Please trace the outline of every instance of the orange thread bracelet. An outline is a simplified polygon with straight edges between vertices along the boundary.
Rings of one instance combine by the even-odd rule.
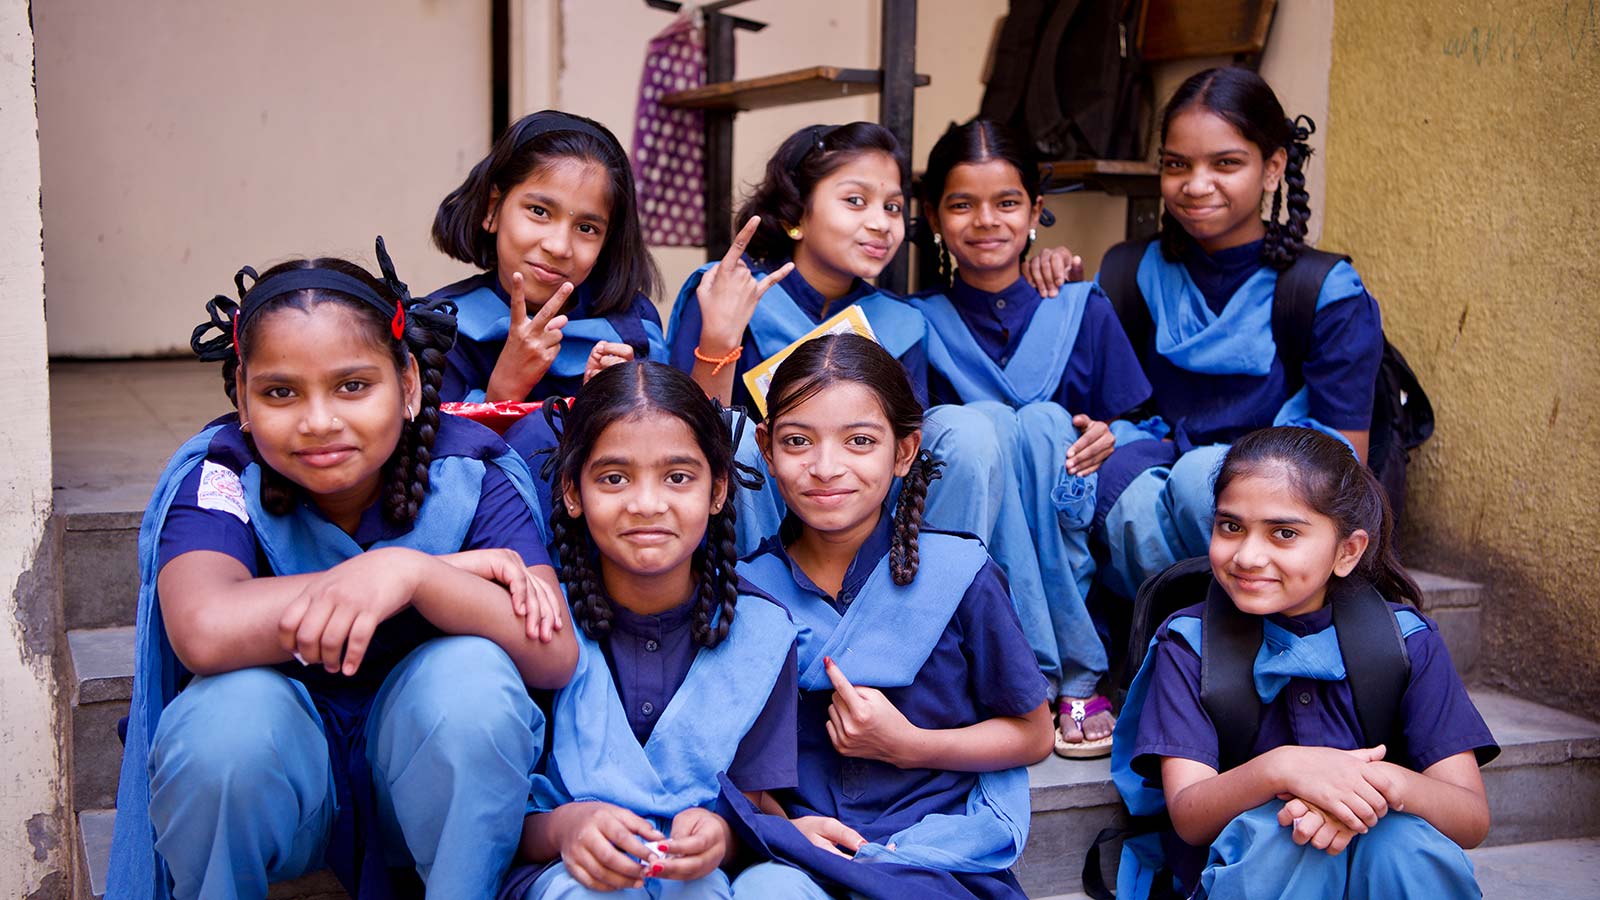
[[[698,346],[694,350],[694,357],[698,361],[714,365],[711,375],[718,375],[722,369],[738,360],[742,354],[742,345],[734,347],[727,355],[720,357],[714,357],[703,354]]]

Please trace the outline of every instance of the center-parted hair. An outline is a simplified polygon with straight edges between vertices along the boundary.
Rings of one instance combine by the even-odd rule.
[[[892,133],[877,123],[855,122],[837,126],[815,125],[800,129],[784,141],[767,164],[763,179],[752,191],[736,215],[736,222],[741,225],[753,216],[761,216],[761,222],[746,250],[753,259],[775,265],[792,257],[795,243],[786,231],[800,222],[817,184],[832,173],[865,154],[875,152],[887,154],[897,163],[902,183],[908,179],[909,165],[905,153]]]
[[[1368,579],[1388,600],[1419,604],[1421,591],[1400,562],[1395,543],[1395,520],[1381,483],[1342,441],[1314,429],[1299,427],[1271,427],[1250,433],[1231,445],[1214,483],[1215,497],[1220,498],[1226,487],[1240,476],[1282,473],[1302,503],[1334,521],[1341,540],[1360,528],[1370,536],[1367,548],[1352,573]]]
[[[876,342],[855,334],[833,334],[815,338],[801,345],[778,366],[768,390],[768,440],[782,417],[832,384],[853,383],[868,387],[876,396],[897,442],[922,428],[924,410],[916,398],[902,364]],[[929,483],[937,478],[943,464],[922,449],[904,479],[894,512],[889,565],[895,584],[904,586],[914,579],[919,563],[918,541]]]
[[[1288,153],[1282,182],[1274,193],[1262,255],[1268,265],[1280,271],[1292,265],[1303,248],[1310,212],[1304,169],[1312,150],[1306,142],[1316,127],[1306,115],[1290,120],[1271,87],[1253,70],[1231,66],[1203,70],[1183,82],[1163,111],[1159,133],[1164,144],[1171,122],[1184,111],[1199,109],[1215,114],[1231,124],[1268,159],[1280,148]],[[1170,261],[1180,260],[1185,242],[1183,228],[1170,213],[1163,212],[1160,238],[1163,255]],[[1287,186],[1287,215],[1283,222],[1278,221],[1285,196]]]
[[[961,125],[952,124],[930,150],[926,171],[921,181],[920,192],[924,210],[939,210],[951,172],[959,165],[999,160],[1015,169],[1030,204],[1038,200],[1043,188],[1038,159],[1031,142],[1020,138],[1011,128],[987,119],[978,118]],[[937,246],[938,275],[943,285],[948,285],[954,272],[947,247],[942,243]],[[918,228],[914,238],[925,252],[934,252],[931,228]],[[1046,210],[1039,224],[1048,227],[1055,220]],[[1033,243],[1030,238],[1020,257],[1025,260]]]
[[[360,282],[387,305],[409,305],[406,287],[391,276],[380,281],[360,266],[340,258],[291,259],[266,270],[247,288],[244,277],[255,273],[244,269],[236,279],[239,295],[238,306],[221,296],[208,303],[211,318],[194,329],[190,345],[203,359],[222,360],[224,391],[237,410],[241,372],[248,374],[251,355],[261,325],[286,308],[308,312],[319,304],[334,304],[346,311],[363,339],[372,347],[386,351],[398,374],[403,373],[413,355],[418,361],[421,394],[419,412],[403,427],[400,440],[384,468],[381,495],[384,519],[393,524],[409,527],[414,522],[427,493],[433,450],[441,416],[439,391],[447,354],[456,339],[452,312],[411,304],[406,315],[398,316],[352,294],[328,287],[306,288],[276,295],[257,305],[251,294],[258,289],[269,290],[276,276],[300,270],[320,270],[338,273]],[[293,509],[298,488],[291,480],[262,463],[262,506],[273,515],[284,515]],[[221,333],[208,341],[201,338],[213,328]],[[387,265],[380,238],[378,253]],[[246,438],[254,452],[254,439],[247,433]]]
[[[605,241],[587,282],[599,280],[593,287],[595,315],[604,316],[628,310],[636,295],[660,296],[660,274],[647,250],[637,211],[637,198],[631,167],[622,146],[608,128],[594,120],[555,110],[545,110],[523,117],[507,129],[461,184],[444,198],[436,213],[431,235],[436,246],[449,257],[486,269],[497,268],[496,237],[482,226],[491,213],[491,197],[496,195],[503,204],[513,189],[531,176],[565,159],[596,163],[607,172],[610,205]]]
[[[572,518],[560,498],[569,487],[580,484],[582,472],[603,432],[611,425],[651,413],[669,415],[687,424],[708,464],[713,479],[723,479],[727,485],[722,509],[709,518],[705,539],[695,558],[699,586],[692,617],[692,636],[702,647],[716,647],[726,636],[734,616],[738,592],[735,493],[738,488],[730,432],[716,403],[684,372],[652,361],[631,361],[605,368],[582,387],[570,405],[560,399],[551,405],[550,419],[560,436],[554,459],[552,529],[564,584],[576,621],[593,640],[610,632],[614,612],[598,568],[598,548],[581,518]]]

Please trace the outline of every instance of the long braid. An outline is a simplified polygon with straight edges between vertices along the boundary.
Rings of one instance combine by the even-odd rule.
[[[893,515],[893,530],[889,554],[891,575],[895,584],[903,586],[909,584],[915,577],[919,564],[919,537],[927,491],[931,482],[939,477],[943,462],[934,458],[924,449],[918,455],[903,482]]]
[[[555,501],[551,517],[553,541],[560,563],[560,578],[566,589],[574,620],[589,638],[599,641],[610,632],[614,615],[612,605],[594,565],[596,551],[586,525],[582,521],[569,515],[564,503]]]
[[[735,488],[730,480],[729,494],[721,511],[709,518],[704,548],[699,555],[700,575],[697,599],[693,614],[693,637],[702,647],[715,647],[727,637],[734,615],[738,595],[736,514],[731,496]]]

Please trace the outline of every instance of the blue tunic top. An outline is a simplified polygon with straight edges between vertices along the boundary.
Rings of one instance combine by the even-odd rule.
[[[1073,414],[1083,413],[1103,422],[1115,419],[1148,399],[1152,389],[1108,299],[1096,286],[1088,298],[1067,365],[1051,399]],[[949,299],[977,345],[997,366],[1006,367],[1016,353],[1041,303],[1046,302],[1022,277],[999,293],[986,292],[970,286],[957,275],[949,289],[921,292],[918,299],[941,294]],[[959,404],[976,398],[962,398],[945,375],[932,367],[929,373],[930,401],[935,404]],[[937,322],[930,320],[929,328],[938,328]]]
[[[989,560],[969,586],[933,650],[910,686],[884,689],[885,696],[918,727],[943,729],[963,727],[997,716],[1023,716],[1047,701],[1048,685],[1037,666],[1011,602],[1003,572]],[[831,690],[801,692],[799,716],[799,786],[785,804],[793,816],[816,814],[835,817],[877,843],[933,814],[965,815],[968,798],[977,780],[976,774],[932,769],[902,769],[883,762],[843,757],[833,747],[826,732]],[[837,597],[816,586],[789,557],[782,538],[795,536],[799,522],[791,516],[778,537],[767,540],[752,558],[771,553],[786,564],[793,578],[793,588],[826,601],[841,613],[858,599],[858,593],[891,545],[892,517],[886,511],[848,569]]]
[[[696,292],[704,270],[692,274],[680,292],[668,329],[669,362],[686,373],[692,371],[696,361],[694,351],[698,345],[703,321]],[[850,306],[875,295],[892,296],[861,279],[855,279],[844,297],[830,301],[813,287],[795,270],[777,284],[809,320],[812,328]],[[731,405],[741,407],[758,419],[757,409],[744,383],[744,374],[765,360],[766,356],[751,329],[747,328],[742,341],[742,354],[734,365],[735,373]],[[905,367],[918,400],[926,406],[928,398],[928,366],[926,348],[918,341],[898,356]],[[782,260],[772,267],[758,267],[755,261],[745,258],[758,278],[775,268],[782,267]],[[789,337],[789,342],[798,339],[806,331],[798,331]]]
[[[1319,298],[1309,353],[1302,366],[1310,417],[1332,429],[1362,432],[1370,427],[1374,384],[1384,341],[1377,303],[1359,283],[1347,263],[1340,263],[1327,284],[1356,284],[1353,294]],[[1157,351],[1154,332],[1142,347],[1136,348],[1153,388],[1157,410],[1192,446],[1231,442],[1249,431],[1269,426],[1292,393],[1282,363],[1274,356],[1266,375],[1200,373],[1174,363]],[[1164,300],[1149,294],[1150,275],[1180,267],[1187,283],[1200,293],[1212,313],[1220,316],[1233,303],[1260,303],[1270,307],[1276,277],[1251,281],[1263,268],[1260,241],[1209,254],[1190,241],[1180,263],[1168,262],[1154,244],[1141,264],[1139,283],[1153,309]],[[1269,329],[1249,339],[1272,343]]]
[[[613,603],[612,631],[600,642],[632,731],[642,746],[647,742],[663,712],[684,681],[700,647],[691,636],[694,599],[657,615],[642,615]],[[740,790],[753,792],[791,787],[797,783],[794,739],[798,693],[794,646],[760,714],[741,741],[726,775]],[[733,628],[740,627],[736,609]]]
[[[447,365],[440,391],[443,401],[480,400],[504,345],[504,337],[476,339],[464,327],[447,357]],[[652,302],[642,294],[635,296],[629,309],[603,317],[621,340],[633,346],[636,358],[661,360],[661,323],[659,314]],[[491,292],[509,312],[510,297],[500,283],[497,273],[492,271],[478,274],[435,291],[429,299],[445,298],[458,299],[479,291]],[[525,399],[531,401],[574,396],[582,382],[580,365],[575,374],[548,373],[534,385]],[[566,314],[570,323],[596,319],[593,309],[594,294],[587,284],[577,286],[574,295],[576,302]],[[593,342],[569,337],[576,344],[592,347]]]
[[[1498,755],[1498,747],[1456,672],[1436,625],[1424,619],[1426,626],[1404,637],[1412,671],[1398,711],[1404,740],[1388,748],[1387,760],[1420,772],[1442,759],[1472,750],[1482,765]],[[1157,786],[1160,782],[1160,757],[1188,758],[1215,768],[1220,764],[1216,729],[1200,701],[1200,656],[1184,637],[1170,627],[1175,618],[1201,616],[1202,604],[1177,612],[1157,632],[1149,660],[1149,685],[1132,754],[1132,770]],[[1377,742],[1363,738],[1348,682],[1292,677],[1271,702],[1264,703],[1253,755],[1286,745],[1354,749]],[[1271,615],[1267,620],[1302,638],[1332,627],[1331,606],[1302,616]],[[1193,884],[1205,862],[1205,850],[1168,840],[1168,856],[1184,884]],[[1392,609],[1410,611],[1410,607],[1391,603]]]

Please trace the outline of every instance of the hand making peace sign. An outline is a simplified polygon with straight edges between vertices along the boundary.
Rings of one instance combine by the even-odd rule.
[[[532,317],[528,314],[524,276],[519,272],[512,274],[509,332],[485,391],[487,401],[524,401],[535,385],[543,378],[559,352],[562,339],[562,330],[568,322],[568,316],[558,314],[575,288],[571,282],[563,283]]]

